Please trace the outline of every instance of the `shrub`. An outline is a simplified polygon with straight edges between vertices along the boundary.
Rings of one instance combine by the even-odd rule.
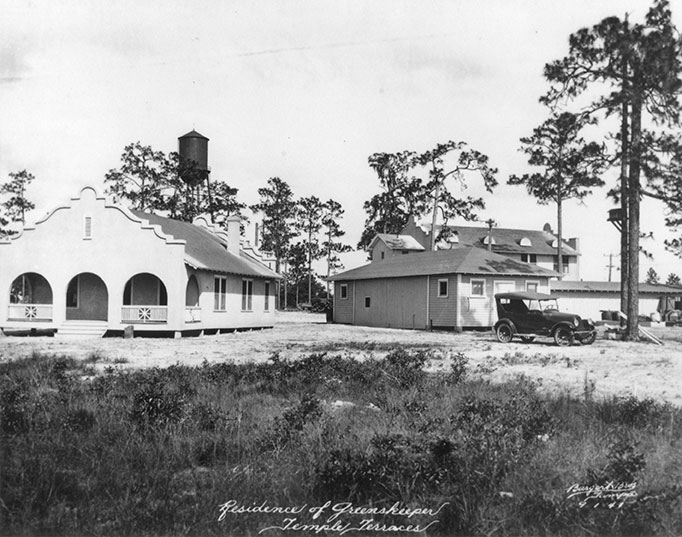
[[[183,417],[187,399],[186,395],[179,391],[171,389],[161,378],[153,376],[144,382],[143,386],[133,394],[130,417],[138,426],[159,427],[178,422]]]
[[[446,383],[449,385],[457,385],[464,381],[466,377],[466,367],[468,363],[468,358],[463,353],[459,352],[450,357],[451,361],[449,373],[446,378]]]
[[[421,385],[425,379],[426,373],[423,368],[427,360],[430,356],[428,352],[421,350],[410,352],[400,348],[396,348],[387,354],[384,360],[386,365],[386,374],[402,388],[407,388]]]
[[[29,398],[26,385],[22,383],[11,386],[2,386],[0,393],[0,419],[2,431],[9,434],[16,434],[28,431],[30,420]]]

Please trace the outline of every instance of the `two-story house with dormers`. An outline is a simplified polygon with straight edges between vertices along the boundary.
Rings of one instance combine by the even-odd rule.
[[[495,253],[562,274],[562,279],[568,281],[580,281],[580,255],[578,238],[563,239],[562,252],[562,262],[560,267],[557,253],[558,239],[548,223],[542,230],[535,230],[493,227],[492,230],[485,226],[448,226],[448,239],[435,244],[437,250],[465,247],[474,247],[488,249]],[[398,237],[411,237],[427,251],[431,249],[431,225],[417,223],[412,217],[401,231]],[[439,234],[442,226],[437,225],[435,232]]]

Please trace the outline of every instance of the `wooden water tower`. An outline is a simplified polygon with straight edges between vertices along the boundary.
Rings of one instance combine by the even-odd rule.
[[[209,139],[196,131],[193,130],[178,138],[178,151],[180,159],[180,177],[188,186],[188,202],[194,209],[197,213],[200,212],[200,204],[203,197],[207,197],[210,206],[211,204],[211,197],[209,179],[210,169],[208,166],[208,143]],[[202,190],[205,183],[205,191],[202,197]]]

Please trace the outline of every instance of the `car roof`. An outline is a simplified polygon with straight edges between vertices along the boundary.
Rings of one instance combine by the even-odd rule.
[[[517,299],[540,300],[556,299],[556,296],[540,293],[528,291],[526,292],[511,292],[494,294],[496,299],[502,298]]]

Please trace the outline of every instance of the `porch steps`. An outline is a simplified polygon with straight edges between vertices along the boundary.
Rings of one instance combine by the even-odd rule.
[[[59,328],[54,337],[58,339],[76,339],[101,338],[106,332],[108,328],[108,323],[105,321],[65,321]]]

